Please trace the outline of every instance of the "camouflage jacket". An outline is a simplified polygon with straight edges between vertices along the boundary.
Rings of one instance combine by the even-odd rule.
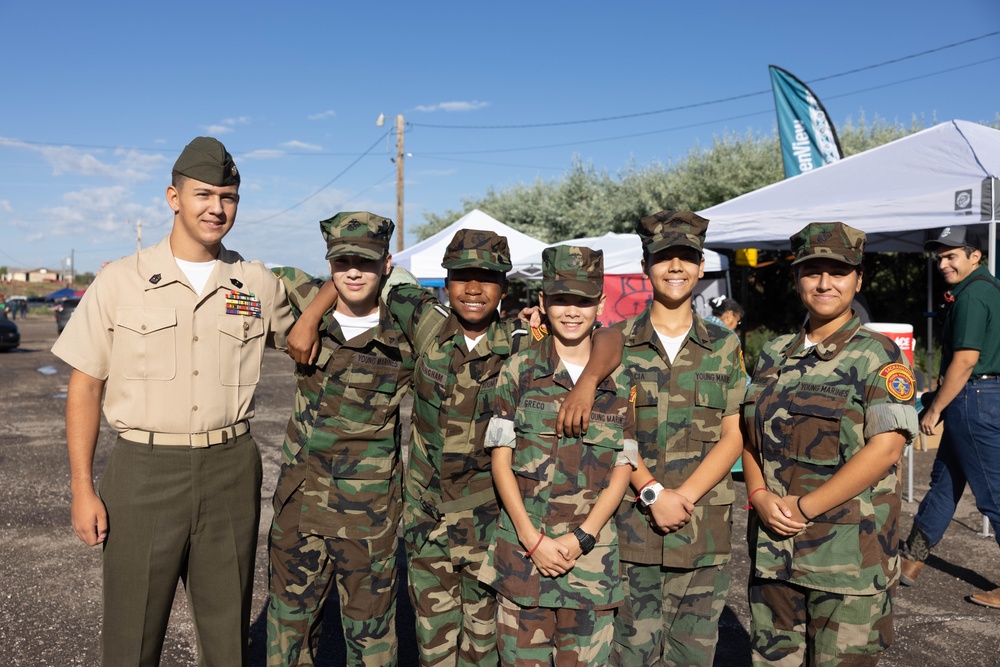
[[[865,446],[866,441],[877,434],[897,430],[905,432],[908,444],[918,433],[912,373],[898,347],[889,338],[862,327],[856,316],[825,340],[807,349],[804,345],[805,332],[779,337],[762,349],[743,407],[743,419],[749,439],[759,451],[766,487],[778,496],[803,495],[817,489]],[[756,577],[784,580],[807,588],[844,594],[867,595],[886,590],[898,578],[897,528],[900,506],[900,482],[896,465],[882,479],[852,499],[816,517],[796,536],[784,538],[768,531],[753,515],[749,530]]]
[[[499,509],[492,482],[490,453],[483,446],[487,425],[494,409],[497,380],[501,367],[520,344],[527,345],[528,333],[518,321],[502,321],[496,315],[482,339],[470,352],[457,319],[453,313],[417,363],[414,373],[414,404],[409,452],[409,466],[404,485],[403,535],[411,549],[419,549],[442,520],[446,522],[453,559],[481,562],[491,539]]]
[[[617,325],[625,336],[624,365],[636,390],[636,417],[639,451],[652,475],[667,488],[676,488],[690,476],[720,439],[722,417],[738,413],[745,393],[746,377],[738,338],[726,328],[706,323],[696,312],[688,337],[672,363],[668,360],[650,319],[651,306],[642,313]],[[718,565],[730,560],[731,506],[735,499],[731,474],[727,475],[698,501],[689,523],[678,531],[664,534],[650,525],[635,503],[632,494],[627,494],[616,514],[622,559],[631,562],[678,568],[691,568]]]
[[[579,438],[557,437],[554,430],[558,408],[573,382],[555,351],[552,337],[536,345],[511,357],[502,368],[496,391],[496,406],[487,431],[486,446],[514,446],[512,466],[527,513],[535,526],[551,538],[573,532],[587,517],[601,491],[607,486],[614,465],[635,460],[634,420],[628,380],[620,366],[598,386],[587,434]],[[608,521],[596,537],[596,548],[581,557],[564,577],[542,577],[520,544],[510,516],[502,511],[479,579],[522,606],[605,609],[619,606],[623,598],[615,521]]]
[[[431,314],[435,301],[429,292],[412,286],[393,289],[388,302],[379,299],[379,323],[375,329],[345,342],[340,326],[329,311],[321,324],[321,347],[315,365],[295,365],[296,389],[293,413],[286,431],[274,501],[276,514],[297,488],[303,488],[303,504],[299,528],[304,533],[355,539],[376,537],[397,527],[400,517],[401,461],[400,457],[401,431],[399,404],[408,388],[417,354],[413,344],[420,323],[444,322]],[[275,271],[286,286],[293,312],[298,316],[324,284],[297,270],[285,268]]]

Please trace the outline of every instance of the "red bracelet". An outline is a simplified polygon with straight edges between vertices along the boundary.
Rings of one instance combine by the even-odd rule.
[[[641,494],[644,489],[656,483],[658,481],[654,478],[652,478],[641,486],[636,493],[637,498]]]
[[[744,509],[753,509],[751,502],[752,497],[758,492],[766,489],[766,487],[759,487],[751,492],[748,496],[747,503],[744,507]]]
[[[526,551],[525,557],[528,558],[535,552],[540,545],[544,537],[544,533],[542,533],[533,548],[527,552]]]

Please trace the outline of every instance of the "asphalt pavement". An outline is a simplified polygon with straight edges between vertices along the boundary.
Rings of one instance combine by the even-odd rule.
[[[22,335],[20,349],[0,355],[0,664],[19,666],[98,665],[101,624],[101,573],[99,549],[85,547],[69,528],[69,478],[63,417],[69,368],[49,352],[57,333],[52,317],[34,316],[18,322]],[[895,642],[879,664],[890,666],[1000,666],[1000,611],[980,607],[966,601],[968,594],[1000,586],[1000,551],[994,539],[981,537],[982,520],[968,491],[943,542],[937,548],[914,588],[900,588],[896,600]],[[271,520],[270,497],[274,487],[279,449],[292,403],[291,361],[280,352],[266,352],[252,429],[265,461],[262,515],[254,592],[251,665],[264,666],[263,636],[266,595],[266,534]],[[749,565],[745,539],[745,492],[739,483],[734,523],[734,557],[730,566],[733,584],[722,620],[716,666],[748,666],[748,613],[745,587]],[[165,667],[197,665],[195,636],[183,589],[179,585],[161,663]],[[934,451],[914,452],[915,502],[903,501],[903,530],[908,533],[917,504],[927,488]],[[320,639],[319,665],[342,665],[344,660],[335,607]],[[399,600],[400,666],[415,665],[412,612],[404,593]],[[94,474],[101,475],[114,441],[114,432],[104,423],[97,449]]]

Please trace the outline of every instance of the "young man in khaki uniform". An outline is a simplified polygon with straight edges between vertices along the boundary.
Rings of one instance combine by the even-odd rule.
[[[240,175],[224,146],[213,138],[197,137],[182,151],[165,195],[175,217],[171,234],[157,245],[108,265],[96,278],[52,351],[73,367],[67,396],[66,427],[71,473],[73,529],[86,545],[104,544],[104,623],[102,637],[102,665],[157,665],[178,578],[185,583],[197,631],[201,665],[247,665],[249,612],[260,506],[261,458],[249,429],[265,343],[282,345],[292,320],[283,288],[262,263],[250,263],[221,244],[236,219]],[[97,494],[93,484],[93,460],[100,424],[102,393],[104,416],[119,435]]]

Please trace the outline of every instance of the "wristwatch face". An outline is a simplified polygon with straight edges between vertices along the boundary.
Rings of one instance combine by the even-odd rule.
[[[654,489],[650,488],[645,488],[641,493],[641,498],[643,502],[647,505],[651,505],[656,501],[658,494]]]

